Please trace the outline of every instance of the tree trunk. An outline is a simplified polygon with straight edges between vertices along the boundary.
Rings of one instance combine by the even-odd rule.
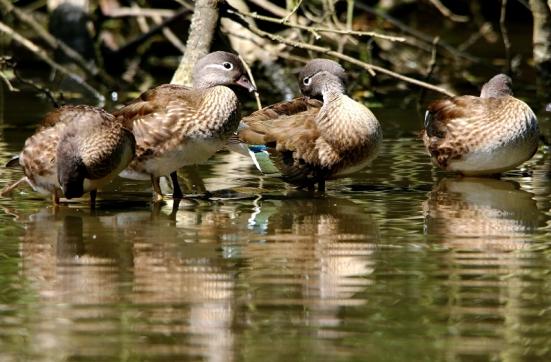
[[[171,81],[172,84],[186,85],[189,86],[192,82],[192,73],[193,67],[198,60],[209,52],[213,38],[215,29],[219,16],[219,8],[220,0],[196,0],[194,11],[191,22],[189,35],[186,45],[186,51],[182,58],[178,67]]]
[[[550,4],[545,0],[530,0],[530,5],[534,20],[533,31],[533,57],[538,73],[538,94],[543,97],[548,95],[544,93],[550,89],[551,85],[551,11]]]

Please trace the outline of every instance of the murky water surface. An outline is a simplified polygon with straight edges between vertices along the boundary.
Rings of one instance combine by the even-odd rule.
[[[551,353],[551,267],[549,153],[543,146],[532,161],[498,179],[462,179],[434,171],[413,132],[421,127],[421,119],[413,110],[387,107],[374,110],[386,129],[384,147],[373,167],[350,178],[328,183],[328,194],[316,197],[294,190],[278,180],[260,177],[249,160],[237,154],[221,153],[200,170],[209,190],[222,190],[216,200],[190,200],[155,208],[149,203],[149,184],[120,180],[100,195],[99,207],[93,212],[84,200],[57,208],[26,188],[0,203],[0,360],[87,361],[169,361],[189,359],[215,361],[321,361],[423,361],[549,360]],[[40,104],[31,110],[17,106],[21,100],[11,97],[4,107],[0,149],[1,163],[19,150],[42,112]],[[19,171],[0,169],[1,183],[21,177]]]

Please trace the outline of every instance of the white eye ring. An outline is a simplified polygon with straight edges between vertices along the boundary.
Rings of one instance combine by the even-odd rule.
[[[233,64],[229,62],[225,62],[222,64],[225,69],[228,70],[232,70],[233,68]]]
[[[311,82],[311,78],[309,77],[307,77],[303,79],[303,84],[305,85],[309,85]]]

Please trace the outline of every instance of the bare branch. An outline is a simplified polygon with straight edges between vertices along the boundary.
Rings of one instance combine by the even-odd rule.
[[[209,52],[213,37],[215,28],[219,17],[218,11],[221,0],[197,0],[195,3],[195,9],[192,17],[189,34],[186,45],[187,50],[184,54],[177,69],[174,74],[171,83],[176,84],[188,85],[191,84],[191,75],[193,67],[201,57],[205,55]]]
[[[118,7],[120,8],[115,8],[104,14],[105,15],[113,18],[124,17],[170,17],[174,16],[175,12],[174,10],[166,9],[141,8],[137,7]]]
[[[455,14],[450,10],[439,0],[429,0],[433,6],[435,6],[440,13],[451,20],[455,22],[465,22],[469,21],[469,17]]]
[[[4,33],[11,37],[15,41],[22,45],[57,71],[75,80],[89,91],[96,96],[100,105],[103,106],[105,99],[100,92],[87,83],[64,66],[56,62],[49,57],[46,51],[22,36],[13,29],[0,21],[0,32]]]
[[[296,12],[299,8],[301,5],[303,0],[299,0],[295,6],[285,17],[280,20],[280,22],[284,24],[284,23],[288,22],[292,15],[296,13]]]
[[[406,39],[402,37],[399,37],[382,34],[375,32],[367,32],[348,30],[344,30],[312,26],[308,26],[295,23],[285,22],[284,24],[290,27],[308,31],[315,33],[321,33],[326,32],[340,34],[345,35],[364,36],[375,37],[392,41],[400,42],[404,42]],[[264,21],[275,23],[281,23],[281,20],[276,18],[261,15],[254,13],[239,11],[241,15],[259,20]]]
[[[268,33],[260,29],[252,23],[247,21],[246,17],[227,4],[225,4],[225,12],[227,16],[243,25],[256,34],[262,37],[267,38],[275,42],[286,44],[293,47],[309,50],[334,57],[356,65],[369,71],[379,72],[415,85],[429,89],[450,96],[454,96],[454,94],[447,90],[422,81],[399,74],[382,67],[367,63],[361,61],[333,50],[329,48],[287,39],[275,34]]]
[[[18,92],[19,90],[13,86],[8,78],[4,73],[6,68],[10,68],[13,70],[15,64],[11,59],[10,57],[1,56],[0,59],[0,76],[8,88],[9,92]]]
[[[238,57],[241,61],[242,62],[247,73],[251,81],[252,85],[256,88],[256,83],[250,68],[246,61],[245,61],[241,55],[238,55]],[[258,91],[256,90],[255,89],[254,93],[257,104],[259,111],[262,107]]]
[[[506,16],[507,0],[502,0],[501,3],[500,22],[499,20],[501,33],[505,49],[506,60],[507,66],[507,73],[511,73],[511,44],[509,39],[507,30],[505,22]]]
[[[118,84],[115,80],[104,71],[84,60],[80,54],[63,42],[54,37],[43,27],[35,21],[31,15],[21,11],[17,8],[8,0],[0,0],[0,6],[8,13],[12,13],[17,19],[33,29],[40,38],[46,42],[51,49],[59,49],[81,69],[88,75],[92,77],[98,77],[106,84],[113,87]]]
[[[356,5],[358,8],[368,12],[384,19],[398,28],[407,33],[430,45],[433,41],[433,37],[417,30],[407,25],[395,18],[383,12],[361,2],[357,2]],[[440,40],[438,46],[446,51],[453,56],[461,58],[477,63],[483,63],[480,58],[476,57],[464,52],[457,49],[444,41]]]

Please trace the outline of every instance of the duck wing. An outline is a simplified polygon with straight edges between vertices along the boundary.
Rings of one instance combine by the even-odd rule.
[[[131,129],[136,139],[136,156],[139,157],[161,153],[181,142],[181,138],[174,136],[186,132],[185,128],[192,128],[198,110],[201,105],[202,97],[202,90],[197,90],[182,86],[166,84],[147,91],[135,100],[116,112],[114,114],[126,128]]]

